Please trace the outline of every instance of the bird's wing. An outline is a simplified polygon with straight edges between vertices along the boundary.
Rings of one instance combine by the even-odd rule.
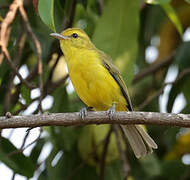
[[[116,67],[112,62],[111,58],[102,51],[98,50],[103,64],[104,66],[109,72],[112,76],[119,86],[123,95],[125,98],[127,103],[127,107],[129,111],[132,111],[132,104],[130,98],[128,94],[128,91],[126,86],[121,76],[119,71]]]

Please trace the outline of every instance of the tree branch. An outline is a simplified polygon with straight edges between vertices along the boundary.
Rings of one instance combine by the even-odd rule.
[[[175,51],[170,54],[172,55],[170,55],[164,59],[160,62],[156,64],[153,64],[149,67],[135,75],[132,83],[135,84],[145,77],[156,72],[162,68],[167,66],[171,64],[173,61],[176,53]]]
[[[97,124],[124,124],[122,125],[131,124],[143,124],[156,125],[171,126],[186,127],[190,127],[190,114],[176,114],[168,113],[146,112],[116,112],[114,115],[112,121],[109,117],[107,112],[102,112],[98,111],[100,112],[88,112],[87,118],[86,116],[84,121],[81,119],[78,112],[70,113],[59,113],[35,115],[23,116],[14,116],[8,117],[6,116],[0,117],[0,129],[7,128],[31,127],[50,126],[74,126],[78,125]]]

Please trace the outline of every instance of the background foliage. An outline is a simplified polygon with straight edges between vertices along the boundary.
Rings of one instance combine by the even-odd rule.
[[[129,90],[135,110],[162,112],[173,112],[190,113],[190,74],[190,37],[190,7],[188,0],[149,0],[145,1],[131,0],[32,0],[24,0],[24,7],[28,19],[24,22],[22,12],[16,13],[7,30],[7,48],[14,66],[12,69],[10,63],[1,50],[0,59],[0,116],[5,115],[7,111],[13,114],[23,114],[53,112],[68,112],[79,111],[84,105],[70,88],[67,72],[65,65],[65,60],[60,50],[58,41],[48,35],[53,31],[59,32],[68,27],[80,27],[86,31],[97,47],[108,53],[121,71]],[[151,155],[139,160],[135,158],[129,147],[122,141],[121,146],[127,157],[123,159],[118,147],[118,136],[112,131],[110,138],[104,166],[102,166],[103,153],[105,146],[105,140],[108,136],[109,126],[105,125],[98,126],[94,125],[82,127],[45,127],[41,129],[38,138],[30,144],[26,144],[26,140],[33,130],[26,131],[21,148],[16,147],[14,143],[10,141],[11,135],[4,137],[2,129],[0,140],[0,161],[13,171],[12,179],[16,178],[15,174],[19,174],[29,179],[33,177],[40,180],[63,179],[103,179],[107,180],[118,179],[124,179],[123,165],[128,165],[127,179],[179,179],[184,180],[190,178],[190,133],[188,129],[152,126],[147,127],[147,130],[157,143],[159,148]],[[0,16],[1,34],[3,30],[3,23],[12,1],[8,0],[0,0]],[[50,152],[42,162],[39,158],[47,144],[51,144]],[[15,70],[23,76],[30,86],[18,80]],[[31,152],[26,155],[25,150],[32,144]],[[37,40],[41,46],[42,54],[38,51],[40,49],[35,45]],[[52,100],[49,106],[46,102],[48,98]],[[40,54],[44,70],[40,70],[41,65]],[[31,27],[31,33],[27,25]],[[32,35],[36,37],[35,41]]]

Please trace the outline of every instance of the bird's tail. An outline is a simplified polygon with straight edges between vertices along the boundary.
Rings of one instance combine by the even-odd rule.
[[[125,126],[121,125],[121,128],[123,132],[127,138],[130,145],[133,150],[136,157],[139,158],[144,156],[149,153],[151,153],[154,151],[151,149],[157,149],[157,145],[154,141],[143,128],[141,125],[129,125]]]

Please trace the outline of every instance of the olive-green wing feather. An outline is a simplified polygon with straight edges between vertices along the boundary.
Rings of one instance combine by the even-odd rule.
[[[127,103],[127,107],[129,111],[132,111],[132,106],[130,98],[128,94],[128,91],[126,86],[121,76],[119,71],[116,67],[112,62],[111,58],[108,56],[102,51],[98,50],[99,53],[103,64],[105,67],[109,72],[118,84],[120,87],[122,93],[125,98]]]

